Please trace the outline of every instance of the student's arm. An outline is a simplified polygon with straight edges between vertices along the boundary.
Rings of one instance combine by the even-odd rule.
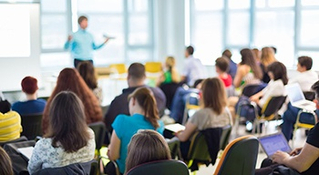
[[[318,159],[319,155],[319,148],[318,148],[307,143],[305,143],[305,145],[299,154],[295,156],[289,156],[289,154],[281,151],[277,151],[273,156],[273,161],[279,163],[279,164],[283,164],[298,171],[299,172],[303,172],[305,171]]]
[[[261,97],[263,96],[263,91],[261,91],[257,93],[250,97],[250,100],[257,103],[258,105],[260,98]]]
[[[243,79],[245,72],[245,70],[243,66],[239,65],[237,69],[237,70],[233,83],[235,87],[235,88],[240,87],[242,79]]]
[[[46,150],[41,149],[43,148],[42,142],[43,144],[43,140],[39,140],[36,144],[33,150],[32,155],[28,163],[28,167],[27,168],[30,174],[32,174],[42,169],[42,166],[43,162],[42,158],[46,158],[45,157],[44,155],[48,155],[46,154],[45,153]]]
[[[197,127],[196,125],[195,125],[189,121],[188,121],[185,127],[185,130],[177,133],[176,135],[178,139],[182,142],[184,142],[188,140],[192,134],[196,131]]]
[[[109,159],[115,161],[113,160],[117,160],[120,156],[120,149],[121,141],[118,137],[115,131],[114,129],[111,137],[110,145],[108,147],[108,152],[107,154]]]

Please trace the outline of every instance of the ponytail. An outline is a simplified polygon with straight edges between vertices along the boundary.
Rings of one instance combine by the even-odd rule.
[[[155,129],[159,127],[159,125],[157,121],[159,118],[159,116],[156,101],[154,97],[152,92],[147,88],[146,87],[142,87],[137,89],[131,94],[130,94],[129,98],[135,98],[140,106],[142,107],[145,113],[144,116],[153,126]]]

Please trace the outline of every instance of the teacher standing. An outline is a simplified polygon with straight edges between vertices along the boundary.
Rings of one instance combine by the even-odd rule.
[[[88,21],[87,17],[83,16],[78,17],[79,30],[72,35],[69,35],[68,38],[67,42],[65,43],[64,48],[67,49],[71,48],[71,53],[74,59],[74,67],[76,68],[79,63],[84,61],[88,61],[92,63],[93,65],[93,50],[96,50],[100,48],[106,43],[108,42],[109,38],[106,38],[104,42],[102,44],[98,45],[95,44],[93,38],[92,34],[86,31],[86,29],[88,26]]]

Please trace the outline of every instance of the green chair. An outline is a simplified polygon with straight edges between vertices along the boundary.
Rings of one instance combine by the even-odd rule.
[[[251,175],[255,174],[255,168],[258,154],[259,142],[257,138],[253,136],[249,135],[235,139],[230,143],[229,143],[225,149],[217,167],[213,175]]]
[[[28,139],[29,140],[33,140],[38,136],[42,136],[42,113],[38,113],[40,114],[35,114],[21,115],[21,122],[22,128],[23,130],[21,134],[22,136],[26,136]]]
[[[105,139],[106,139],[107,130],[105,124],[102,122],[98,122],[89,124],[88,125],[93,131],[95,135],[95,139],[96,145],[97,154],[98,156],[100,155],[100,151],[99,151],[102,147]],[[107,138],[108,139],[109,139],[108,135]],[[108,142],[109,144],[109,141]]]

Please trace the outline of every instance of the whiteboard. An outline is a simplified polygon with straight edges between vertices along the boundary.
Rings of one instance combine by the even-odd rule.
[[[26,76],[32,76],[40,80],[40,54],[41,50],[40,39],[40,3],[30,3],[16,4],[0,3],[0,15],[4,19],[0,19],[0,82],[0,91],[10,91],[21,90],[20,82]]]

